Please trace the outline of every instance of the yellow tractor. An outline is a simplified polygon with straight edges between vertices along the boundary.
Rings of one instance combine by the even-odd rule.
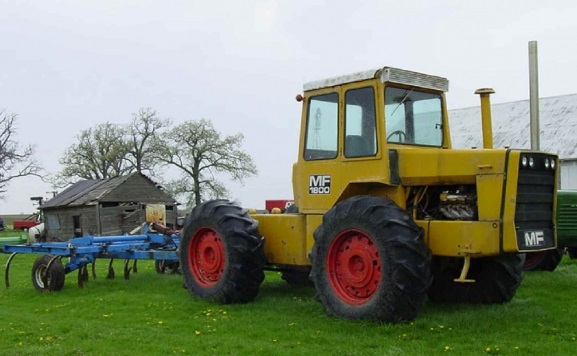
[[[558,157],[542,152],[492,147],[489,95],[492,89],[480,89],[484,148],[452,149],[445,96],[448,89],[448,79],[390,67],[385,67],[305,84],[296,101],[302,102],[301,136],[297,163],[293,164],[294,205],[281,214],[253,214],[228,200],[212,200],[195,207],[187,218],[181,231],[181,265],[185,285],[192,295],[222,303],[245,303],[254,299],[264,278],[264,270],[279,270],[288,283],[314,283],[317,296],[328,315],[393,322],[413,319],[427,299],[443,302],[506,303],[513,297],[522,279],[524,254],[556,248],[555,213]]]

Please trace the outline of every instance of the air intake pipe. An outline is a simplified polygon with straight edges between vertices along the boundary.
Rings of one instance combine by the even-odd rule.
[[[493,148],[492,125],[490,97],[491,93],[492,94],[496,92],[491,88],[482,88],[476,90],[475,93],[480,95],[481,107],[482,130],[483,138],[483,148],[488,149]]]

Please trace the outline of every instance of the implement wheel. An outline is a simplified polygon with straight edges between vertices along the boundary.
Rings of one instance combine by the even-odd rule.
[[[474,279],[474,283],[460,283],[453,280],[459,276],[464,259],[443,257],[435,257],[433,261],[433,283],[429,291],[430,300],[441,302],[459,302],[470,303],[501,304],[510,301],[514,295],[523,278],[523,272],[524,254],[510,255],[472,259],[470,268],[467,278]]]
[[[263,247],[264,240],[257,231],[257,222],[249,216],[246,210],[226,200],[212,200],[195,207],[187,218],[181,231],[181,265],[184,282],[191,295],[221,303],[245,303],[253,300],[258,293],[260,285],[264,279],[264,271],[265,257]]]
[[[158,274],[176,274],[180,273],[179,270],[179,265],[180,267],[179,261],[165,260],[156,260],[155,263],[155,269]]]
[[[45,290],[50,291],[59,291],[63,289],[65,278],[65,271],[60,258],[52,255],[43,255],[36,259],[33,265],[31,275],[32,283],[35,289],[41,291]]]
[[[314,232],[314,244],[311,254],[312,266],[311,277],[315,285],[318,300],[322,303],[327,314],[339,317],[358,319],[371,319],[389,322],[395,322],[413,319],[425,301],[431,280],[430,264],[431,254],[424,242],[422,230],[414,223],[410,216],[393,202],[380,197],[364,196],[356,196],[340,202],[324,215],[322,224]]]

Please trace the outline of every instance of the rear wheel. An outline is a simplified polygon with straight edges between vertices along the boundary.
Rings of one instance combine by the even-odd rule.
[[[433,262],[433,282],[429,291],[430,300],[441,302],[458,302],[473,303],[500,304],[510,301],[514,295],[523,278],[523,271],[524,255],[509,255],[472,259],[470,268],[467,278],[476,280],[471,283],[453,282],[459,276],[463,262],[462,258],[434,257]]]
[[[59,291],[63,289],[65,278],[65,271],[60,258],[52,255],[42,255],[36,259],[33,265],[31,275],[32,283],[35,289],[41,291],[45,290],[52,291]]]
[[[563,251],[559,249],[555,249],[553,250],[544,251],[538,252],[528,253],[527,252],[525,262],[522,268],[526,271],[542,270],[547,271],[554,271],[557,267],[561,261],[563,255]]]
[[[422,230],[414,223],[410,216],[391,201],[379,197],[365,196],[356,196],[340,202],[324,215],[322,224],[314,232],[315,242],[311,253],[312,267],[311,276],[317,292],[317,297],[324,307],[327,314],[339,317],[359,319],[372,319],[390,322],[413,319],[425,301],[427,292],[431,279],[430,268],[431,254],[424,242]]]
[[[263,239],[257,231],[257,222],[249,216],[246,210],[226,200],[213,200],[204,203],[194,208],[185,222],[181,234],[181,265],[185,285],[192,295],[222,303],[245,303],[254,299],[264,278],[263,270],[265,261],[263,246]]]

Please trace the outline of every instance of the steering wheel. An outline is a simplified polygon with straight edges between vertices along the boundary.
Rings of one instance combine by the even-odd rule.
[[[405,142],[406,140],[406,134],[404,131],[400,130],[395,130],[397,131],[394,131],[387,136],[387,141],[390,141],[390,139],[393,135],[397,135],[399,136],[399,140],[395,142]]]

